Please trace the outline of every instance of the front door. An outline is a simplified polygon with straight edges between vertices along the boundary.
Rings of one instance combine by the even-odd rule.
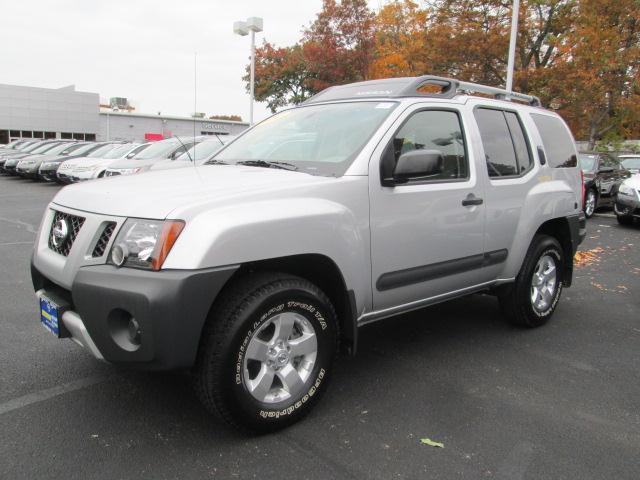
[[[388,134],[376,151],[370,163],[370,217],[372,264],[373,310],[379,312],[390,308],[422,301],[476,285],[487,280],[482,268],[485,262],[483,247],[484,225],[483,183],[479,182],[473,159],[473,149],[465,135],[463,113],[456,108],[421,108],[415,105],[399,119],[394,130]],[[435,174],[388,186],[383,185],[382,179],[392,176],[395,165],[402,154],[421,149],[441,154],[441,169]]]

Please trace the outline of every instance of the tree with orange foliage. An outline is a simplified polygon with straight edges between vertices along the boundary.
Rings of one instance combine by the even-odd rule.
[[[567,120],[578,137],[588,139],[591,149],[599,139],[630,137],[640,135],[640,34],[640,9],[637,0],[580,0],[575,23],[566,40],[560,47],[562,58],[549,73],[546,95],[562,116]]]

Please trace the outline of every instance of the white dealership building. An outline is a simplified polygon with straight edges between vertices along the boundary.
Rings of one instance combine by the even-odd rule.
[[[100,99],[97,93],[77,91],[74,86],[52,89],[0,84],[0,144],[19,138],[60,138],[96,141],[113,140],[121,140],[141,142],[147,140],[157,140],[177,135],[210,135],[216,134],[227,135],[236,135],[249,127],[248,123],[214,119],[185,117],[155,114],[145,114],[129,111],[116,111],[100,108]]]

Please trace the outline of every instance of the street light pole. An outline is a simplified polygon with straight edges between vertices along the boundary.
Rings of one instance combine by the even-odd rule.
[[[254,100],[255,78],[255,31],[251,29],[250,37],[251,35],[251,44],[250,77],[250,108],[249,119],[250,125],[253,125],[253,116]]]
[[[507,92],[513,92],[513,81],[515,57],[515,50],[517,37],[518,27],[519,4],[519,0],[514,0],[513,3],[511,27],[511,31],[509,47],[508,60],[507,73],[506,88]]]
[[[245,21],[238,21],[234,22],[234,33],[243,36],[245,36],[250,33],[251,43],[251,48],[250,83],[250,108],[249,119],[250,125],[253,125],[253,109],[255,85],[255,33],[263,31],[263,22],[262,18],[256,17],[250,17]]]

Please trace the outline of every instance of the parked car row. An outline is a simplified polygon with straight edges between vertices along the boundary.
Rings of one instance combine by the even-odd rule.
[[[0,169],[2,173],[40,180],[65,184],[91,180],[108,176],[135,174],[150,170],[159,170],[183,167],[204,162],[232,138],[231,137],[207,136],[175,137],[152,143],[129,143],[120,141],[92,142],[59,139],[45,140],[20,140],[12,142],[0,149]]]
[[[637,163],[640,163],[640,156],[625,155],[617,159],[608,153],[600,152],[579,152],[579,164],[583,173],[584,191],[584,202],[583,209],[587,218],[591,218],[597,209],[603,207],[614,207],[619,190],[623,181],[631,176],[634,171],[633,167],[636,166],[635,170],[637,174]]]

